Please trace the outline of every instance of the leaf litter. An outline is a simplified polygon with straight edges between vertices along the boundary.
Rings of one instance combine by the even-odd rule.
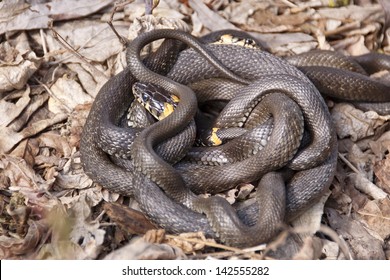
[[[93,183],[82,171],[79,152],[80,135],[92,102],[101,86],[112,76],[121,71],[126,66],[124,47],[106,22],[112,17],[115,30],[122,36],[132,39],[143,27],[139,19],[144,13],[144,3],[140,0],[114,4],[107,0],[93,1],[74,1],[12,1],[0,2],[0,205],[1,215],[0,258],[17,259],[251,259],[287,258],[277,252],[291,239],[298,239],[301,246],[291,259],[390,259],[390,156],[389,116],[360,111],[351,104],[328,102],[338,135],[340,160],[330,192],[291,227],[287,227],[271,243],[245,249],[231,248],[207,239],[199,233],[188,233],[176,236],[157,229],[138,211],[137,204],[132,199],[109,192]],[[363,0],[357,1],[313,1],[285,0],[281,1],[175,0],[161,0],[153,14],[157,17],[166,17],[159,24],[180,20],[191,24],[193,34],[197,36],[216,30],[229,28],[245,30],[258,39],[268,51],[281,56],[304,52],[315,48],[335,50],[346,54],[357,55],[373,50],[390,54],[390,9],[388,1]],[[252,185],[244,185],[222,195],[231,203],[251,196]],[[114,14],[114,7],[125,7]],[[381,79],[388,79],[390,73],[385,73]]]

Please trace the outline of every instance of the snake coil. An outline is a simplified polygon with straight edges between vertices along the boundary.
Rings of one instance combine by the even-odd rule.
[[[316,71],[318,66],[301,66],[302,62],[290,61],[300,66],[301,71],[287,61],[255,48],[245,48],[240,46],[204,44],[189,34],[176,30],[156,30],[141,35],[129,44],[127,56],[129,65],[126,69],[108,81],[98,93],[86,122],[81,139],[80,149],[84,170],[93,180],[108,189],[126,195],[132,195],[139,203],[140,207],[153,222],[173,233],[201,231],[230,245],[242,247],[255,245],[274,237],[282,223],[294,219],[316,202],[331,183],[335,172],[337,157],[337,143],[335,134],[325,102],[309,78],[325,93],[330,94],[332,75],[340,75],[339,70]],[[120,120],[135,97],[131,93],[133,84],[138,81],[153,83],[173,93],[180,98],[180,102],[172,114],[144,129],[136,130],[119,126]],[[218,129],[241,127],[246,131],[234,142],[237,147],[230,143],[218,147],[192,148],[195,130],[187,129],[192,123],[197,110],[197,95],[212,100],[221,96],[212,97],[216,89],[223,92],[229,88],[240,89],[238,93],[227,93],[229,101],[215,122]],[[208,192],[213,193],[223,191],[242,183],[252,182],[259,180],[255,203],[238,212],[220,197],[203,198],[194,194]],[[162,38],[167,39],[156,53],[141,61],[140,50],[149,43]],[[115,155],[127,158],[126,169],[115,163]],[[294,174],[287,179],[278,171],[282,168],[293,170]],[[190,46],[186,50],[179,52],[176,39]],[[362,82],[356,87],[376,87],[370,83]],[[337,83],[346,82],[353,78],[342,76]],[[304,127],[310,140],[302,142]],[[265,135],[266,144],[256,139],[259,135]],[[182,159],[185,154],[190,154],[194,160]],[[384,85],[378,85],[379,89],[389,89]],[[180,152],[171,153],[172,148]]]

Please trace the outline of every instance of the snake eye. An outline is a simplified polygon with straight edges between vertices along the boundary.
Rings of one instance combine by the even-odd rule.
[[[148,94],[144,93],[142,93],[142,100],[143,102],[147,102],[149,100],[150,96]]]

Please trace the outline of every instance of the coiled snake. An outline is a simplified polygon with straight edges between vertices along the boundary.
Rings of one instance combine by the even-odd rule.
[[[105,84],[96,97],[85,125],[80,145],[81,157],[85,172],[96,182],[111,190],[122,194],[134,196],[150,220],[173,233],[201,231],[228,244],[241,247],[255,245],[269,240],[278,232],[280,224],[292,220],[316,202],[332,181],[335,171],[337,155],[337,142],[326,105],[317,89],[303,73],[291,64],[264,51],[232,45],[204,45],[187,33],[171,30],[158,30],[143,34],[130,43],[128,50],[128,67]],[[197,110],[197,99],[191,87],[196,91],[217,89],[221,91],[230,87],[241,89],[231,99],[215,122],[216,128],[240,127],[246,129],[234,146],[230,142],[220,147],[192,148],[195,130],[190,128]],[[137,80],[158,85],[179,97],[180,103],[172,114],[142,130],[117,126],[133,100],[132,87]],[[260,180],[256,195],[256,203],[237,212],[221,197],[202,198],[193,193],[219,192],[233,187],[240,183],[252,182]],[[154,54],[141,61],[140,51],[147,44],[160,38],[175,39],[187,44],[190,48],[180,52],[169,40]],[[317,86],[324,80],[326,93],[331,94],[331,79],[327,73],[340,75],[339,70],[315,71],[317,66],[306,66],[301,68],[313,81],[323,74],[326,78],[321,78]],[[125,168],[113,163],[113,156],[127,157],[130,164]],[[268,140],[266,145],[252,144],[254,136],[263,133]],[[364,101],[390,101],[390,96],[382,91],[378,96]],[[286,177],[275,171],[284,168],[295,172],[285,184]],[[181,160],[185,154],[190,154],[193,160]],[[362,91],[372,84],[362,82]],[[218,86],[209,86],[218,81]],[[308,132],[303,137],[303,128]],[[180,150],[173,152],[168,149]],[[388,91],[389,87],[382,85]]]

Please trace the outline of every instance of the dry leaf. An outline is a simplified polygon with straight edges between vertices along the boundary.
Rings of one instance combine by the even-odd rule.
[[[367,20],[371,18],[377,18],[383,16],[383,11],[379,4],[374,5],[366,6],[360,6],[350,5],[346,7],[334,8],[322,8],[317,11],[322,17],[326,18],[337,19],[342,21],[346,19],[358,21],[359,22]]]
[[[383,189],[383,191],[387,193],[388,194],[390,194],[390,156],[385,156],[387,157],[383,160],[377,163],[374,168],[374,172],[377,179],[377,180],[376,184]]]
[[[27,254],[34,252],[37,248],[37,246],[47,232],[47,225],[43,222],[39,222],[29,221],[29,228],[25,238],[11,237],[0,235],[0,259],[25,259]]]
[[[323,259],[328,260],[337,260],[339,256],[340,251],[339,247],[337,243],[326,239],[323,239],[322,242],[323,242],[322,253],[324,257],[323,258]]]
[[[389,197],[378,200],[369,201],[364,207],[357,212],[359,217],[364,221],[368,228],[379,235],[383,239],[387,239],[390,235],[390,202]]]
[[[142,238],[134,238],[131,243],[121,248],[114,251],[107,255],[104,259],[107,260],[157,260],[162,259],[166,260],[183,259],[187,258],[183,252],[179,248],[172,247],[166,244],[152,244],[147,242]]]
[[[67,113],[73,110],[77,105],[81,105],[87,103],[92,103],[92,98],[84,92],[82,88],[79,83],[72,78],[68,79],[65,75],[64,77],[60,78],[50,87],[52,94],[49,99],[48,106],[49,110],[55,114],[62,113]]]
[[[176,10],[177,9],[173,9],[164,1],[160,1],[159,5],[153,10],[153,14],[156,18],[177,19],[184,19],[184,15]],[[134,1],[128,5],[126,5],[124,11],[125,15],[129,17],[129,20],[133,22],[138,18],[144,15],[145,13],[145,3],[141,2]]]
[[[33,136],[47,128],[62,121],[66,120],[67,116],[66,114],[60,114],[55,115],[51,118],[34,122],[31,126],[25,128],[19,132],[15,132],[14,130],[7,127],[0,127],[0,154],[10,152],[13,147],[22,140],[29,137]]]
[[[165,235],[166,233],[164,229],[150,229],[143,235],[143,239],[146,241],[150,243],[156,243],[160,244],[163,243],[163,242],[166,237]]]
[[[390,149],[390,131],[386,131],[375,141],[370,141],[369,144],[370,147],[373,152],[377,158],[382,159],[383,159],[385,155]]]
[[[362,224],[354,220],[349,217],[338,214],[336,211],[328,207],[325,211],[330,227],[334,229],[348,244],[352,253],[354,259],[375,259],[377,260],[385,258],[383,247],[383,242],[373,237],[367,231]]]
[[[92,101],[101,86],[114,74],[126,67],[124,47],[106,23],[110,15],[111,7],[95,13],[114,2],[105,0],[93,1],[61,0],[41,2],[11,1],[0,1],[0,34],[5,33],[0,48],[0,189],[13,197],[18,193],[24,202],[17,207],[10,206],[6,196],[0,203],[2,213],[8,215],[5,223],[12,223],[13,229],[0,237],[0,252],[12,258],[69,259],[82,259],[97,258],[101,251],[108,252],[121,245],[128,238],[119,230],[102,231],[100,220],[92,220],[91,216],[100,218],[101,207],[94,207],[103,201],[122,201],[123,197],[94,185],[82,170],[78,151],[81,132]],[[283,1],[259,0],[238,1],[218,0],[188,1],[170,0],[160,2],[153,15],[168,17],[162,25],[173,19],[181,19],[193,26],[193,34],[199,35],[211,30],[238,28],[248,31],[265,45],[268,51],[281,55],[304,52],[314,48],[329,49],[358,54],[372,50],[389,51],[390,28],[386,28],[388,16],[378,4],[347,5],[341,8],[329,8],[329,1]],[[367,179],[354,180],[354,175],[347,178],[348,167],[339,164],[337,182],[333,187],[333,195],[327,206],[345,212],[346,217],[338,215],[330,222],[349,243],[357,258],[384,258],[382,251],[390,245],[380,242],[387,234],[388,198],[376,186],[389,193],[388,162],[389,141],[386,131],[388,118],[343,108],[338,111],[340,135],[355,140],[374,135],[355,144],[347,144],[343,151],[348,159]],[[119,258],[133,259],[186,258],[183,251],[167,245],[152,245],[144,244],[117,251]],[[132,38],[134,29],[144,30],[136,17],[143,15],[144,7],[140,0],[126,6],[124,12],[115,14],[113,23],[120,36]],[[183,235],[175,237],[155,232],[152,241],[169,242],[200,258],[207,256],[202,237],[197,237],[199,242],[189,242]],[[323,204],[303,222],[304,229],[312,234],[319,228]],[[318,251],[310,236],[296,258],[303,259],[318,258]],[[328,243],[321,258],[332,259],[343,258],[337,243]],[[238,188],[227,193],[229,200],[246,199],[251,189]],[[280,258],[286,258],[285,250],[289,250],[291,259],[300,242],[296,240],[282,248]],[[47,101],[50,95],[50,110],[55,99],[62,100],[54,109],[62,114],[54,115],[48,109]],[[49,17],[54,20],[54,28],[62,38],[53,37],[51,30],[47,30]],[[209,256],[223,258],[230,258],[232,252],[218,251]],[[235,254],[233,258],[256,258],[251,254]],[[34,223],[43,225],[43,230],[34,230]],[[47,218],[47,211],[54,214],[53,219]],[[370,200],[369,196],[379,198],[383,199]],[[66,120],[65,124],[53,125]],[[369,138],[376,138],[386,132],[375,141]],[[130,20],[133,24],[129,32]],[[256,250],[264,250],[260,245]],[[147,250],[143,255],[139,250]]]
[[[145,216],[144,214],[140,212],[130,208],[126,206],[115,203],[104,203],[103,208],[106,212],[106,213],[110,218],[126,235],[135,234],[144,234],[148,231],[156,228]],[[152,242],[151,239],[147,241]]]
[[[13,89],[22,89],[25,85],[28,79],[36,72],[40,65],[40,59],[26,60],[24,59],[17,49],[12,46],[7,42],[0,43],[0,61],[3,61],[0,65],[0,94]]]
[[[190,0],[188,2],[191,8],[196,12],[199,19],[203,24],[205,27],[212,31],[214,31],[224,29],[236,29],[238,28],[225,19],[208,8],[202,1]]]
[[[39,250],[34,257],[36,259],[68,259],[72,260],[77,259],[83,259],[87,258],[87,255],[80,245],[71,241],[70,238],[70,234],[75,223],[75,218],[69,215],[61,204],[57,204],[48,214],[45,220],[48,227],[48,231],[50,238],[50,243],[45,244],[41,246]]]
[[[373,165],[375,162],[375,156],[368,150],[364,152],[360,149],[358,145],[354,144],[353,144],[349,151],[347,155],[347,157],[350,163],[363,175],[371,181],[372,181],[373,175]]]
[[[10,102],[5,98],[0,100],[0,114],[2,117],[0,121],[0,127],[5,127],[7,126],[18,117],[27,106],[29,104],[30,100],[30,89],[28,86],[24,92],[23,91],[17,92],[15,94],[21,95],[16,102],[13,100],[11,100],[15,102]]]
[[[78,199],[74,204],[71,209],[71,215],[74,220],[70,234],[70,240],[74,243],[79,245],[85,251],[86,257],[91,258],[96,258],[100,251],[104,240],[105,230],[99,229],[100,225],[98,221],[91,220],[91,206],[88,202],[85,195],[81,195]]]
[[[351,105],[344,103],[340,103],[335,105],[331,112],[332,114],[332,118],[335,124],[337,133],[340,138],[351,137],[352,141],[356,141],[365,137],[373,135],[376,128],[384,124],[384,122],[389,120],[390,116],[380,116],[376,113],[372,111],[365,112],[365,113],[355,108]]]
[[[72,70],[72,71],[76,73],[82,87],[86,92],[86,93],[92,97],[95,97],[98,92],[98,91],[102,86],[104,84],[107,82],[107,79],[99,79],[96,81],[93,76],[88,70],[84,68],[82,64],[74,63],[70,63],[66,65]],[[78,105],[81,106],[83,105]]]
[[[0,10],[2,10],[2,15],[0,25],[0,34],[11,31],[18,30],[27,30],[43,28],[47,28],[50,19],[59,20],[63,20],[79,18],[83,16],[91,14],[111,4],[113,2],[109,0],[85,0],[81,2],[76,0],[65,0],[61,1],[54,1],[47,3],[36,3],[32,4],[20,2],[12,3],[14,1],[4,1],[0,3]]]
[[[360,174],[353,173],[349,175],[349,178],[352,182],[355,187],[362,192],[370,196],[371,198],[376,199],[382,199],[388,196],[388,195],[377,186],[364,177]]]
[[[13,190],[17,190],[20,192],[31,192],[33,191],[38,192],[48,190],[49,186],[31,167],[27,165],[25,161],[11,156],[5,156],[5,155],[0,158],[0,167],[2,171],[3,175],[9,179],[9,189]],[[34,201],[35,204],[38,201]]]
[[[103,67],[102,63],[112,56],[116,55],[124,50],[123,46],[119,40],[106,23],[96,20],[85,19],[83,20],[70,21],[55,27],[55,31],[63,38],[67,38],[66,43],[73,48],[73,51],[69,50],[64,50],[64,45],[60,44],[56,38],[51,36],[46,37],[47,48],[54,55],[57,60],[63,60],[69,63],[84,63],[83,68],[92,74],[96,82],[99,82],[99,79],[107,79],[104,74],[105,67]],[[116,29],[119,34],[125,37],[127,29],[122,26],[117,26]],[[81,61],[78,55],[74,55],[75,51],[80,55],[87,61]],[[62,55],[59,51],[65,52]],[[90,63],[89,68],[86,62]]]

